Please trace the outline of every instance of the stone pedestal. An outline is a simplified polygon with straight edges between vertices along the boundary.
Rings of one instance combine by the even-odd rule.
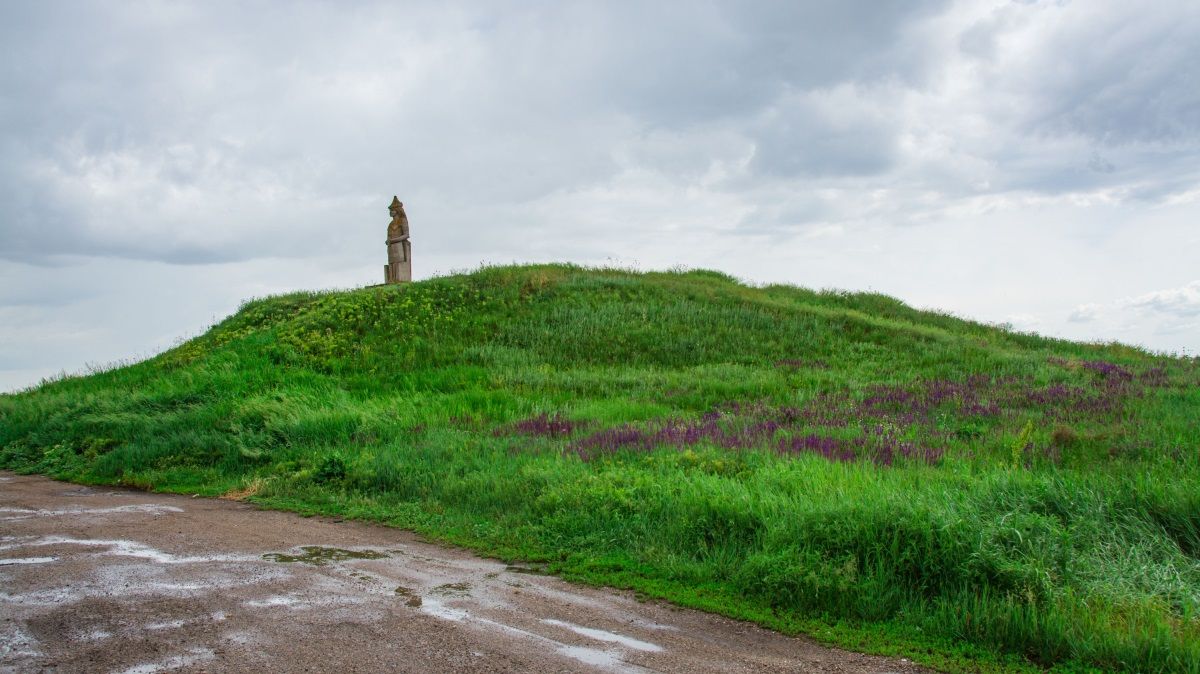
[[[410,240],[406,237],[388,238],[386,242],[389,262],[385,266],[385,282],[389,284],[411,282],[412,277]]]

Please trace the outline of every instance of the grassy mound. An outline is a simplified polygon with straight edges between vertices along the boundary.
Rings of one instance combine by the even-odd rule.
[[[1157,356],[1119,345],[1085,345],[1019,334],[912,308],[885,296],[810,291],[782,286],[751,288],[713,272],[639,274],[562,266],[496,267],[404,286],[284,296],[251,302],[208,333],[145,362],[0,398],[0,466],[78,480],[209,494],[231,493],[275,507],[378,519],[507,558],[543,563],[550,573],[623,587],[859,648],[908,655],[950,669],[1099,668],[1144,671],[1200,671],[1200,367],[1195,360]]]

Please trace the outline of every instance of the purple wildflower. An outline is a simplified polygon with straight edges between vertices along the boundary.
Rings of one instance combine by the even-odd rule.
[[[1091,371],[1098,373],[1107,379],[1114,380],[1127,381],[1133,379],[1133,373],[1125,367],[1116,364],[1101,360],[1081,362],[1082,367]]]
[[[821,456],[828,460],[836,462],[850,462],[855,460],[857,456],[854,446],[859,443],[813,434],[802,435],[780,440],[777,446],[779,452],[783,454],[796,455],[808,453]]]
[[[509,431],[525,435],[539,437],[562,437],[570,435],[585,424],[567,419],[557,413],[553,415],[543,413],[536,416],[516,422],[507,428],[502,428],[495,431],[495,435],[501,435]]]

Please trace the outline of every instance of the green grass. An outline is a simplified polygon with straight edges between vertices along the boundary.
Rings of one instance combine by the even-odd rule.
[[[872,652],[902,655],[951,671],[1020,671],[1036,669],[1200,672],[1200,367],[1194,359],[1160,356],[1117,344],[1087,345],[1020,334],[906,306],[886,296],[746,286],[715,272],[637,273],[556,265],[489,268],[404,286],[290,295],[253,301],[207,333],[145,362],[0,397],[0,467],[79,481],[213,495],[237,490],[263,506],[378,520],[508,559],[535,562],[567,578],[619,587]]]

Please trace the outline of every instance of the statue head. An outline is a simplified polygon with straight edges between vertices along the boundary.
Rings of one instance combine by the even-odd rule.
[[[403,204],[398,199],[395,195],[389,207],[389,212],[394,218],[403,211]]]

